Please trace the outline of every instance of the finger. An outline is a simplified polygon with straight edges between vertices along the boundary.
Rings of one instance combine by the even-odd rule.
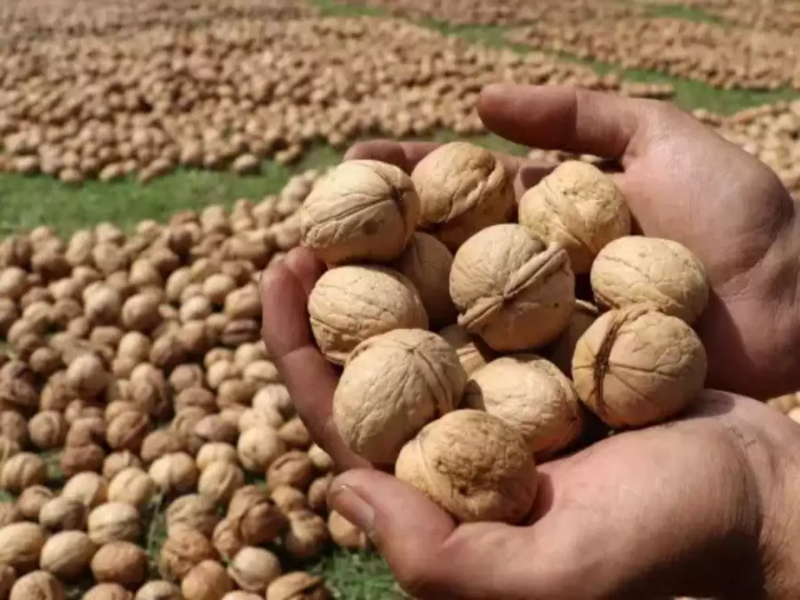
[[[318,280],[326,270],[324,263],[318,259],[310,249],[301,247],[290,250],[287,256],[284,264],[291,270],[302,286],[306,296],[310,295],[311,291]]]
[[[384,557],[400,583],[413,597],[421,599],[470,598],[532,598],[531,574],[535,579],[537,558],[532,554],[528,538],[530,529],[494,523],[480,523],[457,526],[450,517],[422,493],[391,476],[377,471],[350,471],[337,478],[330,488],[329,501],[331,506],[367,534]]]
[[[394,165],[400,168],[408,174],[411,170],[403,146],[398,142],[390,140],[377,139],[358,143],[351,147],[345,154],[345,160],[374,160]]]
[[[288,265],[281,263],[266,270],[262,276],[261,287],[262,309],[262,337],[288,390],[299,416],[307,427],[314,440],[330,454],[336,464],[342,468],[350,468],[354,466],[367,466],[365,462],[351,452],[339,434],[332,419],[332,397],[337,384],[335,372],[319,351],[313,341],[306,308],[307,296],[303,283]],[[299,265],[309,262],[301,256],[296,260]]]
[[[563,86],[528,86],[508,84],[496,84],[485,87],[480,96],[478,106],[479,115],[486,126],[498,135],[514,142],[542,149],[554,149],[580,154],[591,154],[608,158],[621,159],[635,154],[635,137],[639,128],[639,115],[643,101],[610,94]]]

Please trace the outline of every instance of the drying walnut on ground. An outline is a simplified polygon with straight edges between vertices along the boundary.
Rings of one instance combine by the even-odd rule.
[[[394,259],[402,252],[413,232],[420,214],[420,202],[410,178],[399,167],[370,160],[356,160],[343,162],[320,180],[304,202],[299,214],[302,232],[302,243],[313,250],[324,261],[331,266],[348,262],[386,262]]]
[[[18,579],[11,589],[9,600],[64,600],[65,596],[62,584],[52,575],[43,571],[34,571]]]
[[[331,511],[328,517],[327,528],[334,543],[339,547],[357,550],[367,550],[370,546],[370,540],[366,534],[336,511]]]
[[[20,493],[26,488],[36,485],[41,485],[45,483],[47,478],[46,464],[40,456],[30,453],[20,453],[11,457],[1,466],[0,479],[0,487],[11,492]]]
[[[646,304],[666,314],[680,318],[690,324],[694,323],[706,307],[709,293],[709,285],[706,272],[702,264],[692,252],[677,242],[662,239],[637,236],[628,236],[612,242],[599,253],[591,271],[591,285],[598,304],[608,308],[623,308],[636,304]]]
[[[198,494],[187,494],[172,502],[166,512],[166,521],[168,532],[184,527],[195,529],[210,538],[219,518],[216,513],[216,504],[211,498]]]
[[[326,588],[322,577],[320,576],[300,571],[288,573],[274,580],[267,589],[266,600],[329,600],[330,594]]]
[[[146,582],[137,592],[134,600],[182,600],[180,589],[175,585],[169,582],[160,580]]]
[[[229,565],[227,572],[239,588],[245,591],[257,593],[263,595],[270,583],[280,576],[282,572],[279,560],[273,553],[261,548],[251,547],[245,547],[238,552]]]
[[[439,147],[418,163],[411,176],[421,202],[420,228],[435,236],[453,252],[472,235],[484,228],[508,221],[513,214],[515,207],[513,182],[503,165],[492,153],[483,148],[463,142],[453,142]]]
[[[87,591],[84,595],[81,600],[134,600],[133,594],[122,586],[115,583],[99,583]]]
[[[121,541],[115,541],[107,544],[99,548],[91,560],[91,571],[98,582],[116,583],[126,587],[135,587],[146,578],[147,568],[147,556],[144,550],[131,542]]]
[[[406,278],[393,270],[380,267],[354,266],[344,266],[327,271],[316,283],[309,297],[308,306],[312,330],[322,353],[333,363],[343,364],[352,350],[361,342],[376,335],[400,328],[428,328],[428,318],[418,292]]]
[[[158,569],[161,576],[165,579],[173,581],[180,581],[196,565],[207,559],[212,559],[216,557],[215,551],[208,538],[198,531],[185,527],[171,530],[162,546],[158,561]]]
[[[538,356],[521,354],[496,359],[472,375],[467,385],[464,401],[466,407],[485,411],[502,419],[521,434],[537,459],[548,457],[568,446],[580,436],[583,426],[582,409],[572,384],[555,365]]]
[[[141,531],[141,520],[137,509],[129,504],[114,502],[108,502],[97,507],[88,515],[88,530],[89,536],[94,543],[101,545],[116,541],[133,541],[137,539]]]
[[[415,436],[422,427],[432,420],[453,410],[459,404],[466,380],[466,375],[452,347],[436,334],[417,329],[399,329],[370,339],[359,345],[350,355],[334,395],[333,416],[336,426],[351,449],[371,462],[388,465],[393,463],[404,444]]]
[[[46,541],[41,551],[40,564],[41,569],[51,573],[61,579],[68,580],[78,577],[88,569],[97,547],[89,538],[87,534],[81,531],[65,531],[55,534]]]
[[[226,461],[215,461],[209,465],[201,474],[198,481],[198,493],[209,498],[216,504],[221,505],[227,504],[235,491],[244,485],[244,474],[241,468]]]
[[[188,572],[181,584],[181,590],[185,600],[219,600],[227,593],[233,590],[233,582],[222,565],[214,560],[207,560],[198,564]]]
[[[580,339],[576,348],[572,368],[575,387],[582,401],[609,426],[616,428],[640,427],[668,420],[687,408],[697,397],[704,385],[707,367],[706,351],[696,333],[682,320],[653,310],[646,306],[633,306],[628,308],[609,312],[601,316]]]
[[[612,179],[590,163],[581,161],[566,161],[524,194],[519,203],[519,222],[549,244],[556,243],[565,248],[569,256],[572,270],[577,274],[587,273],[598,253],[609,243],[616,239],[631,234],[631,217],[624,198]]]
[[[513,351],[538,348],[554,340],[566,327],[574,307],[574,279],[565,250],[557,245],[547,246],[521,225],[505,224],[488,228],[471,237],[456,253],[450,277],[450,293],[460,312],[458,322],[471,333],[480,335],[491,348],[498,351]]]
[[[27,522],[11,523],[0,530],[0,564],[7,564],[22,572],[38,565],[40,554],[46,540],[45,532],[39,525]]]
[[[108,488],[108,497],[111,502],[120,502],[130,504],[136,507],[141,507],[149,501],[154,495],[156,491],[156,485],[150,476],[139,468],[134,467],[130,467],[117,474],[111,481]]]
[[[193,458],[186,453],[180,452],[163,456],[155,461],[151,466],[148,473],[157,487],[166,494],[187,493],[194,489],[199,477],[199,471]]]
[[[462,522],[485,521],[501,521],[516,525],[527,517],[532,509],[537,487],[536,470],[529,448],[521,434],[497,417],[481,411],[462,409],[448,414],[424,427],[417,436],[405,446],[398,457],[395,467],[395,476],[420,490]]]

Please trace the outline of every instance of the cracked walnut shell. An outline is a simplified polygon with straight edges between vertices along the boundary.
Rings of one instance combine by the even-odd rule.
[[[569,256],[572,270],[577,274],[588,273],[594,259],[604,246],[616,239],[631,234],[631,216],[623,196],[611,178],[590,163],[579,161],[566,161],[522,196],[519,203],[519,222],[548,243],[556,243],[564,247]]]
[[[343,266],[328,271],[320,277],[309,296],[308,307],[312,330],[318,346],[329,361],[338,364],[343,364],[352,350],[361,342],[376,335],[400,328],[428,329],[428,318],[418,292],[407,278],[390,269],[372,266]]]
[[[598,305],[608,308],[623,308],[636,304],[647,304],[665,314],[677,317],[692,325],[707,306],[709,293],[709,284],[705,268],[696,256],[681,244],[670,240],[637,236],[629,236],[618,239],[606,246],[598,255],[591,269],[591,285]]]
[[[370,339],[359,345],[351,354],[334,394],[333,405],[333,419],[348,446],[356,453],[376,464],[387,465],[393,464],[404,444],[414,437],[427,423],[453,410],[460,401],[467,378],[454,350],[445,340],[433,333],[417,329],[399,329]]]
[[[578,342],[573,360],[572,369],[575,387],[580,398],[606,424],[617,429],[641,427],[666,421],[684,410],[698,395],[703,388],[707,369],[707,356],[701,341],[693,330],[682,320],[653,310],[646,306],[635,306],[605,313],[585,333]]]
[[[335,265],[351,262],[386,262],[394,259],[402,252],[414,231],[420,212],[420,202],[411,180],[401,169],[393,165],[371,160],[354,160],[344,162],[332,170],[316,185],[303,204],[299,214],[303,245],[312,249],[326,264]]]
[[[513,214],[515,207],[515,199],[512,179],[500,161],[488,150],[468,143],[453,142],[441,146],[422,159],[413,170],[411,177],[420,199],[421,209],[418,227],[438,238],[453,252],[472,235],[489,226],[508,221]]]
[[[573,310],[575,299],[575,279],[570,267],[566,251],[558,245],[547,246],[523,226],[505,223],[485,229],[468,240],[456,253],[450,277],[450,293],[460,312],[458,323],[471,333],[479,335],[493,350],[507,352],[538,348],[551,342],[565,329]]]
[[[448,414],[424,427],[414,440],[405,445],[395,464],[395,475],[401,480],[419,489],[461,522],[498,521],[514,524],[521,523],[531,512],[537,489],[536,468],[528,446],[521,435],[501,419],[482,411],[463,409]]]
[[[485,411],[502,419],[522,435],[537,459],[549,457],[568,446],[580,436],[583,428],[582,408],[571,382],[553,363],[535,355],[520,354],[496,359],[472,375],[467,385],[464,403],[466,407]]]

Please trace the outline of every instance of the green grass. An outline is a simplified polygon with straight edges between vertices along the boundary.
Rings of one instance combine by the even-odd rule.
[[[337,599],[348,600],[392,600],[406,597],[399,589],[387,566],[380,556],[374,553],[360,552],[354,552],[339,550],[324,557],[315,567],[313,571],[324,575],[332,592]]]
[[[647,12],[648,16],[681,19],[701,23],[723,24],[726,22],[721,18],[695,6],[678,3],[672,4],[654,5],[648,8]]]

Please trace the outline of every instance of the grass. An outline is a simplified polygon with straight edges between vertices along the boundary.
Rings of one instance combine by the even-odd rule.
[[[325,576],[336,598],[344,600],[390,600],[404,598],[404,594],[398,588],[387,566],[380,556],[374,553],[362,552],[353,552],[340,550],[326,556],[312,570]]]
[[[700,8],[693,6],[680,3],[671,4],[654,5],[649,8],[647,12],[648,16],[680,19],[700,23],[710,23],[720,25],[726,23],[723,19],[715,15],[711,14]]]

